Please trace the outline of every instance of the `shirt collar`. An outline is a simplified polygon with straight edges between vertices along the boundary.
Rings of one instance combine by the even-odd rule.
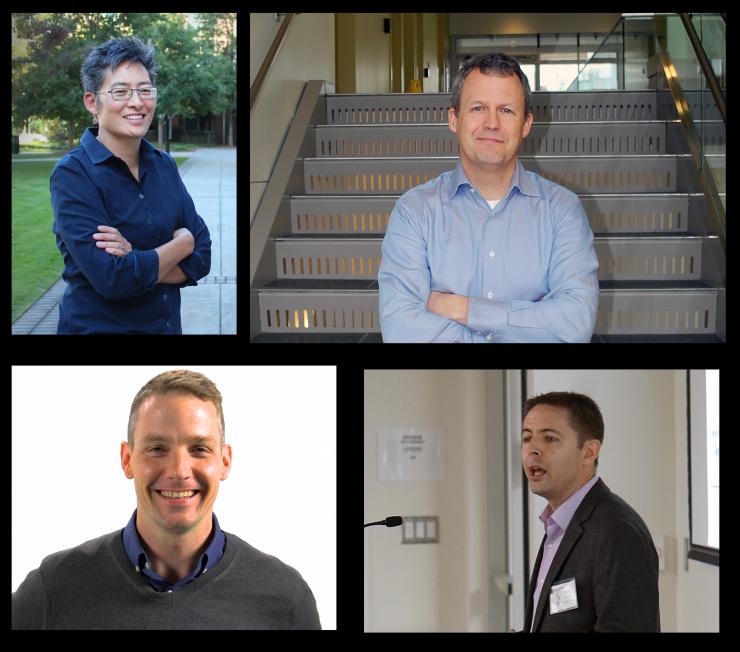
[[[504,197],[507,197],[515,187],[524,195],[539,196],[542,194],[521,163],[517,157],[516,165],[509,190]],[[455,169],[450,179],[449,198],[453,198],[461,185],[467,185],[474,189],[474,185],[470,182],[465,173],[460,160],[458,159]]]
[[[599,479],[595,474],[594,476],[557,508],[554,512],[548,504],[539,517],[547,531],[547,524],[550,517],[564,531],[566,530],[575,513],[586,495]]]
[[[191,573],[174,584],[168,582],[155,573],[152,568],[150,560],[141,542],[136,525],[137,510],[134,510],[133,514],[122,534],[123,545],[128,558],[136,572],[146,576],[152,585],[159,590],[166,590],[172,588],[178,588],[198,577],[216,564],[222,556],[225,546],[225,536],[219,525],[216,515],[212,513],[213,525],[212,536],[209,544],[202,554]]]
[[[103,145],[97,138],[99,127],[88,127],[85,131],[81,139],[81,145],[93,163],[98,164],[114,156],[112,152]],[[139,152],[140,158],[145,157],[150,159],[156,148],[142,137]]]

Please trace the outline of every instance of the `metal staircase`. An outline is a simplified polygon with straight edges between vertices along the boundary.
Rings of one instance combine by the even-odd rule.
[[[599,265],[600,300],[593,342],[720,342],[725,340],[725,254],[707,213],[707,204],[669,92],[660,90],[571,93],[533,93],[534,124],[519,153],[523,166],[579,194],[594,232]],[[455,167],[458,151],[455,135],[447,128],[448,94],[383,94],[379,95],[328,95],[320,97],[319,120],[308,130],[292,176],[302,175],[302,190],[293,190],[282,206],[284,231],[271,234],[266,258],[273,276],[252,289],[256,297],[252,342],[380,341],[377,277],[382,239],[396,199],[405,191]],[[724,126],[712,102],[704,102],[702,93],[686,93],[694,115],[701,116],[705,145],[724,145]],[[715,169],[724,167],[724,155],[707,155]],[[723,181],[718,189],[724,203]]]

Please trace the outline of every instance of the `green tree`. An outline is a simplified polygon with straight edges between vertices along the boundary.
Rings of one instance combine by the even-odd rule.
[[[80,69],[82,62],[94,43],[104,41],[120,33],[112,14],[15,14],[13,18],[16,34],[20,38],[29,40],[25,56],[14,57],[12,62],[13,90],[12,114],[14,127],[19,128],[32,117],[42,117],[64,121],[67,126],[67,143],[72,148],[74,139],[91,123],[90,115],[83,106],[80,76]]]
[[[236,14],[230,13],[211,13],[207,14],[198,14],[200,42],[212,58],[211,66],[215,76],[221,80],[222,88],[221,98],[223,101],[213,113],[225,112],[227,119],[227,145],[233,146],[233,135],[234,115],[237,97],[236,88]]]
[[[67,124],[67,140],[70,147],[90,123],[90,115],[83,106],[79,72],[82,62],[92,48],[115,36],[134,35],[154,45],[158,67],[157,85],[160,90],[156,107],[160,117],[179,115],[188,118],[234,110],[236,99],[235,39],[234,36],[235,14],[199,14],[199,27],[191,28],[185,14],[106,13],[102,14],[13,14],[14,31],[19,39],[28,39],[28,47],[14,49],[12,62],[13,86],[13,125],[17,130],[32,117],[62,120]]]

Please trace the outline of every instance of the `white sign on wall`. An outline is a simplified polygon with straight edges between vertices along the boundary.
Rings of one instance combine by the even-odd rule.
[[[409,428],[378,429],[378,481],[411,481],[416,482],[444,480],[444,436],[443,431]]]

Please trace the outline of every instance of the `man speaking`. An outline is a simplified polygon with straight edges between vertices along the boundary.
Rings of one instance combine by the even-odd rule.
[[[554,392],[529,399],[525,404],[522,432],[522,462],[532,492],[547,499],[548,505],[539,517],[545,529],[545,535],[539,550],[528,592],[524,628],[525,632],[605,632],[609,631],[660,632],[658,582],[658,557],[647,527],[641,517],[623,500],[612,492],[595,473],[604,433],[603,419],[597,404],[587,396],[564,392]]]

